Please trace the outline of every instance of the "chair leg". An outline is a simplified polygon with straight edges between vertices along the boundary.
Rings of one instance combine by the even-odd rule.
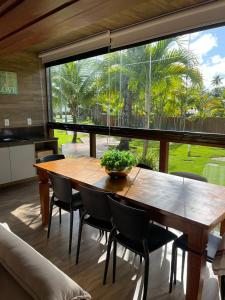
[[[170,274],[170,278],[169,289],[169,293],[173,292],[172,291],[173,283],[174,270],[175,266],[176,254],[176,246],[173,242],[172,251],[171,267]]]
[[[71,253],[72,241],[73,226],[73,218],[74,212],[72,211],[70,211],[70,227],[69,242],[69,255]]]
[[[110,256],[112,241],[112,237],[110,233],[107,249],[107,254],[106,258],[105,267],[103,281],[103,285],[105,285],[108,271],[108,268]]]
[[[108,242],[108,232],[106,230],[105,233],[106,245]]]
[[[225,300],[225,275],[222,275],[220,279],[221,280],[220,285],[221,296],[221,300]]]
[[[47,238],[51,237],[50,236],[51,224],[52,217],[53,205],[54,205],[51,201],[50,206],[49,216],[48,225],[48,229]]]
[[[147,298],[148,284],[149,268],[149,253],[146,253],[144,258],[145,260],[144,276],[144,285],[143,298],[141,299],[146,300]]]
[[[80,246],[82,233],[83,223],[83,217],[81,217],[79,225],[78,240],[77,247],[76,260],[76,264],[78,264],[79,258]]]
[[[184,250],[182,250],[182,264],[181,279],[182,283],[183,281],[184,271],[185,259],[186,255],[186,251]]]
[[[176,285],[177,271],[177,247],[175,253],[174,269],[174,285]]]
[[[116,260],[117,248],[117,244],[116,240],[114,240],[113,245],[113,283],[115,283],[116,271]]]
[[[61,226],[61,208],[59,208],[59,220]]]
[[[102,236],[102,231],[103,230],[99,229],[99,238],[97,239],[101,240]]]

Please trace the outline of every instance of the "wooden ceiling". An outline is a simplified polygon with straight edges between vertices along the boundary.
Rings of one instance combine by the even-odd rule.
[[[210,1],[202,0],[175,0],[171,1],[165,0],[70,0],[0,0],[0,56],[24,50],[40,53],[39,52],[62,45],[66,43],[88,37],[88,36],[108,30],[113,30],[139,22],[165,14],[173,13],[179,10],[186,9],[198,5],[203,5]]]

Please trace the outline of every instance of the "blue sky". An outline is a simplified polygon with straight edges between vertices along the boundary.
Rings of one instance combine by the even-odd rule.
[[[225,26],[224,26],[222,27],[221,27],[204,31],[200,34],[208,33],[212,34],[217,40],[217,47],[215,47],[209,52],[208,57],[212,56],[213,55],[221,55],[221,56],[225,55]]]
[[[190,50],[192,50],[198,57],[200,65],[199,66],[203,76],[204,83],[207,89],[211,87],[211,82],[213,78],[217,73],[224,77],[223,82],[225,86],[225,26],[212,29],[206,30],[198,32],[191,34]]]

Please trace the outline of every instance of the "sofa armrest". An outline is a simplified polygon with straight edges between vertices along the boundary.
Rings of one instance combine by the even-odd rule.
[[[33,298],[39,300],[75,300],[77,299],[88,300],[92,297],[70,278],[25,242],[17,236],[2,226],[0,224],[0,262],[4,267]]]

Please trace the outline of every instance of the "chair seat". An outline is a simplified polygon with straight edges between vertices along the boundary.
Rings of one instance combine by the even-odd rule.
[[[153,224],[149,224],[148,229],[148,237],[147,235],[148,242],[148,246],[149,252],[152,252],[160,248],[164,245],[177,238],[177,236],[171,232],[157,225]],[[142,243],[132,241],[125,237],[120,233],[116,235],[116,240],[121,244],[132,251],[134,251],[138,254],[144,254],[144,249]]]
[[[207,260],[210,262],[212,262],[216,255],[216,253],[218,249],[222,238],[211,234],[210,233],[208,241],[207,254]]]
[[[86,217],[88,218],[85,217],[84,222],[85,223],[89,225],[98,229],[100,229],[106,231],[111,231],[113,226],[112,227],[112,223],[107,221],[95,219],[94,217],[90,216]]]
[[[56,198],[54,200],[54,204],[60,208],[67,211],[70,211],[70,208],[71,208],[73,209],[71,210],[76,210],[82,207],[83,206],[80,194],[79,192],[75,192],[72,196],[72,203],[71,207],[70,206],[70,203],[68,203],[61,201]]]
[[[216,236],[212,234],[210,234],[208,239],[207,254],[207,260],[208,262],[212,262],[215,256],[221,240],[221,238]],[[179,237],[179,238],[175,240],[176,247],[177,247],[183,250],[188,251],[188,236],[185,234],[184,234]]]

